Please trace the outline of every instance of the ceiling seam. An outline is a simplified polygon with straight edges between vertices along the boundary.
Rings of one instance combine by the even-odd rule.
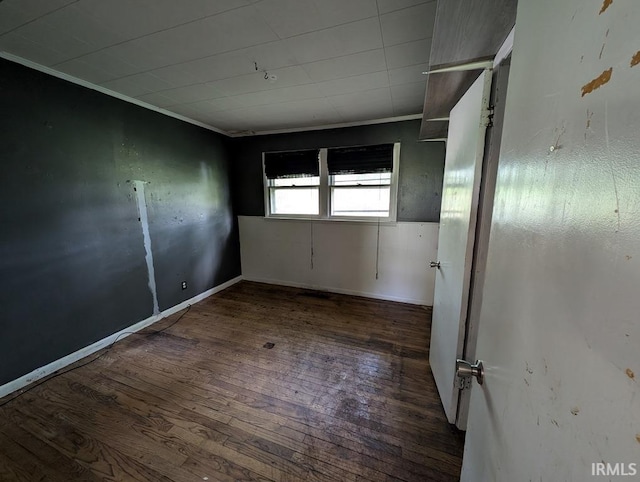
[[[26,26],[49,15],[64,9],[79,2],[81,0],[75,0],[71,2],[55,9],[45,13],[20,25],[0,34],[0,39],[6,35],[10,34],[17,30]]]
[[[96,85],[103,85],[109,82],[113,82],[119,80],[144,74],[151,74],[156,71],[171,67],[179,66],[191,62],[195,62],[244,50],[275,43],[282,42],[282,40],[276,40],[268,42],[231,50],[193,59],[166,65],[130,74],[105,81]],[[430,36],[395,44],[356,52],[307,62],[297,64],[301,66],[338,59],[383,49],[387,47],[396,47],[423,40],[432,39]],[[221,80],[226,80],[248,74],[241,74],[236,76],[220,78],[202,82],[203,83],[213,82]],[[276,69],[281,69],[296,66],[296,64],[279,67]],[[57,63],[59,65],[68,61]],[[197,85],[195,84],[187,84],[190,85]],[[178,86],[178,88],[183,86]]]
[[[382,14],[380,14],[381,16],[406,10],[422,5],[429,3],[433,3],[437,1],[438,0],[426,0],[415,4],[399,8],[395,10],[391,10]]]
[[[338,94],[329,96],[323,95],[316,97],[308,97],[303,99],[293,100],[263,104],[257,104],[250,106],[245,106],[233,109],[224,109],[217,111],[212,112],[229,112],[271,105],[280,105],[289,103],[302,102],[309,100],[316,100],[326,98],[326,99],[348,95],[352,95],[361,93],[370,92],[376,90],[384,89],[386,87],[378,87],[376,88],[366,89],[342,94]],[[229,97],[222,97],[202,100],[189,103],[177,104],[162,107],[156,106],[157,107],[165,109],[182,105],[187,105],[196,104],[202,102],[208,102],[223,98],[231,98],[235,96]],[[407,85],[415,82],[410,82],[412,83],[400,84],[398,85]],[[263,91],[257,91],[249,93],[265,92]],[[312,84],[300,84],[303,85],[314,85]],[[139,100],[142,102],[147,102],[143,100]],[[245,95],[244,93],[239,95]]]
[[[236,7],[213,14],[201,17],[179,24],[174,25],[136,37],[102,47],[91,52],[77,56],[55,64],[53,64],[54,67],[64,63],[73,61],[118,46],[164,32],[206,19],[213,18],[217,16],[223,15],[233,11],[249,7],[254,5],[244,5],[242,6]],[[81,0],[76,0],[76,3]]]
[[[282,87],[277,87],[273,89],[269,89],[245,92],[240,94],[230,95],[225,95],[218,97],[205,98],[196,101],[177,103],[164,106],[161,108],[167,108],[185,105],[185,106],[205,102],[211,102],[220,99],[232,99],[235,97],[292,88],[301,86],[316,85],[325,82],[330,82],[353,78],[365,75],[387,72],[387,78],[389,83],[388,70],[378,70],[378,71],[354,75],[318,82],[310,82]],[[414,84],[421,84],[426,82],[426,80],[419,80],[421,81],[404,82],[384,87],[379,87],[351,92],[347,92],[340,94],[329,95],[323,94],[316,97],[312,97],[299,100],[329,98],[353,94],[386,88],[391,89],[391,87]],[[143,103],[148,101],[142,100],[141,97],[158,94],[163,95],[164,90],[131,97],[141,100]],[[273,105],[280,104],[281,102],[266,104],[257,104],[253,106]],[[420,65],[424,65],[424,62],[403,67],[401,68],[406,68]],[[233,109],[224,109],[220,111],[235,110]],[[174,100],[166,96],[164,97],[170,100]],[[205,85],[205,83],[193,85]],[[283,101],[286,102],[297,102],[295,101]],[[393,97],[391,91],[389,96]],[[247,108],[248,107],[242,107],[238,109]]]
[[[412,120],[419,120],[423,114],[409,114],[407,115],[397,116],[360,121],[318,125],[319,126],[310,126],[287,128],[271,130],[255,131],[247,130],[229,131],[228,136],[231,138],[238,138],[264,135],[283,134],[297,132],[306,132],[331,129],[355,127],[387,123],[404,122]]]
[[[224,95],[220,97],[214,97],[202,100],[212,100],[218,98],[229,98],[237,96],[269,91],[289,88],[306,85],[319,84],[327,82],[333,82],[345,79],[349,79],[365,75],[369,75],[387,71],[388,70],[376,70],[369,72],[364,72],[359,74],[355,74],[322,81],[316,81],[312,80],[309,82],[293,85],[291,86],[275,87],[271,89],[267,89],[245,92],[233,95]],[[156,91],[145,94],[141,94],[139,97],[146,95],[157,94],[163,95],[162,94],[172,90],[198,86],[203,86],[207,84],[233,79],[239,77],[249,76],[253,74],[249,73],[236,76],[193,84]],[[421,61],[420,63],[408,65],[400,68],[406,68],[425,64]],[[283,67],[279,69],[273,69],[274,72],[283,69],[294,67],[297,66],[293,66]],[[303,64],[298,65],[304,69]],[[256,75],[261,75],[259,71]],[[200,101],[193,101],[194,103]]]
[[[71,58],[52,65],[55,67],[64,63],[82,59],[84,57],[118,46],[164,32],[196,22],[205,19],[211,18],[244,8],[253,7],[253,5],[246,5],[208,16],[202,17],[197,19],[170,27],[156,31],[137,37],[103,47],[94,51]],[[373,16],[347,22],[307,32],[289,37],[281,38],[274,32],[266,20],[261,16],[265,23],[278,39],[268,43],[288,40],[305,35],[344,26],[355,23],[374,18]],[[212,55],[212,56],[230,53],[252,47],[263,45],[263,43],[258,43],[251,45],[220,52]],[[177,65],[199,59],[191,59],[181,62],[155,68],[157,69],[175,65]]]
[[[376,0],[376,7],[378,14],[378,21],[382,43],[382,47],[386,70],[387,74],[388,92],[392,110],[392,114],[395,115],[395,107],[393,101],[393,97],[391,93],[391,83],[387,59],[386,50],[384,39],[381,16],[379,9],[378,0]]]

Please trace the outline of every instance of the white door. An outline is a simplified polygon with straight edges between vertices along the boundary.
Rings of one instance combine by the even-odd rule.
[[[634,1],[571,0],[519,2],[507,100],[476,354],[485,363],[484,385],[473,384],[461,480],[471,482],[640,480],[640,87],[640,6]]]
[[[484,71],[451,111],[447,143],[438,244],[438,267],[436,276],[429,360],[443,406],[450,424],[456,422],[459,391],[454,385],[456,359],[462,356],[464,343],[466,318],[481,174],[485,143],[485,135],[488,118],[488,105],[490,94],[491,70]]]

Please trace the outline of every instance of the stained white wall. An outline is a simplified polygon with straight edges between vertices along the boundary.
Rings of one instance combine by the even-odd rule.
[[[373,223],[267,219],[256,216],[239,216],[241,255],[243,277],[249,280],[303,287],[432,306],[435,277],[434,269],[429,267],[429,261],[437,259],[438,223],[408,223],[380,224],[378,241],[378,225]],[[379,245],[378,278],[376,280],[376,255]]]

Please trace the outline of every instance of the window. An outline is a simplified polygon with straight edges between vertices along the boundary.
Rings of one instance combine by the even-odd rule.
[[[264,154],[264,171],[266,182],[265,187],[266,203],[269,207],[269,215],[307,215],[316,216],[320,214],[319,203],[319,150],[312,150],[271,153]]]
[[[384,145],[327,149],[327,162],[330,190],[330,216],[373,217],[389,218],[391,205],[391,175],[393,170],[394,150],[394,144],[382,144]]]
[[[373,218],[388,221],[395,221],[399,147],[398,143],[378,145],[298,151],[264,153],[265,201],[267,217],[299,217],[304,218],[366,220]]]

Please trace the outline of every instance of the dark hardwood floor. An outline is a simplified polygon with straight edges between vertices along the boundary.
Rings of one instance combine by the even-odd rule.
[[[463,437],[446,422],[427,361],[431,312],[423,307],[246,282],[242,282],[192,307],[178,322],[162,333],[129,336],[95,361],[47,381],[0,407],[0,480],[49,481],[97,480],[208,481],[270,480],[281,481],[451,481],[459,479]],[[159,330],[175,321],[180,312],[146,330]]]

